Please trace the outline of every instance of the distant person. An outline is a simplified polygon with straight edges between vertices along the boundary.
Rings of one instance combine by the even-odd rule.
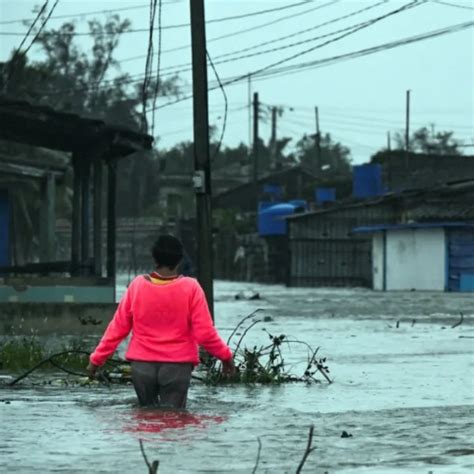
[[[152,247],[152,254],[157,270],[149,274],[136,277],[129,286],[120,302],[115,314],[99,344],[90,357],[90,362],[87,369],[90,376],[94,377],[97,370],[115,351],[118,345],[132,332],[131,338],[125,357],[131,361],[132,380],[140,405],[145,406],[160,406],[174,408],[185,408],[192,370],[199,362],[198,344],[215,357],[222,361],[224,374],[232,375],[235,371],[231,350],[221,338],[214,326],[202,288],[195,279],[178,274],[178,268],[183,256],[183,247],[178,239],[170,235],[161,235]]]

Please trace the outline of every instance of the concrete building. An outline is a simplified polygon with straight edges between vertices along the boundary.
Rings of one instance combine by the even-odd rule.
[[[474,223],[452,222],[433,222],[396,225],[379,225],[355,228],[354,232],[361,234],[372,233],[372,281],[373,289],[382,291],[397,290],[422,290],[474,292]]]

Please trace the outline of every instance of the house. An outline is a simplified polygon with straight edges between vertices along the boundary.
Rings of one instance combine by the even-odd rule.
[[[372,238],[368,234],[352,232],[355,228],[363,226],[416,223],[443,222],[474,222],[474,178],[420,189],[412,189],[397,193],[393,192],[367,199],[351,199],[337,202],[328,207],[323,207],[317,210],[287,217],[288,229],[288,286],[356,286],[373,287]]]
[[[257,212],[257,202],[274,200],[275,201],[287,199],[311,199],[317,180],[316,176],[301,166],[295,166],[287,169],[265,175],[259,178],[256,185],[252,182],[248,182],[229,189],[223,192],[217,193],[212,197],[212,204],[214,209],[237,209],[242,212]]]
[[[474,223],[456,222],[431,222],[395,225],[378,225],[355,228],[355,234],[372,234],[372,286],[374,290],[424,290],[474,292]]]
[[[452,181],[463,180],[469,178],[474,179],[474,156],[470,155],[457,155],[453,156],[432,154],[410,153],[400,150],[389,151],[385,150],[376,154],[371,160],[372,164],[381,164],[383,172],[383,184],[386,189],[392,191],[399,191],[408,189],[429,187]]]

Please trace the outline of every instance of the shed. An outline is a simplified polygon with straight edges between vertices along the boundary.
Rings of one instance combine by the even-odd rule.
[[[372,256],[373,290],[424,290],[474,292],[474,223],[460,222],[431,222],[394,225],[376,225],[355,228],[354,232],[358,234],[372,234]]]
[[[352,232],[355,227],[383,224],[399,224],[409,222],[474,222],[474,209],[472,205],[474,198],[474,179],[446,183],[426,189],[413,189],[398,193],[390,193],[371,199],[338,201],[326,208],[287,217],[288,229],[288,285],[293,286],[357,286],[372,287],[372,239],[370,234]]]
[[[1,265],[0,272],[5,277],[0,288],[0,301],[23,302],[49,302],[66,301],[113,302],[115,297],[116,251],[116,165],[117,159],[151,148],[153,140],[151,136],[118,126],[113,126],[100,120],[86,118],[2,96],[0,100],[0,139],[26,145],[69,153],[74,174],[73,195],[71,254],[67,261],[55,261],[55,192],[56,180],[63,170],[56,170],[41,158],[28,163],[20,163],[11,157],[2,157],[0,172],[3,176],[15,176],[17,180],[25,177],[41,180],[41,195],[40,262],[27,262],[23,265]],[[106,259],[102,254],[102,223],[104,206],[107,210],[107,234]],[[8,217],[7,211],[3,210],[1,221],[5,230]],[[13,179],[8,178],[5,186],[14,189]],[[8,237],[4,237],[2,246],[7,249]],[[106,275],[103,275],[103,264],[106,260]],[[103,205],[103,195],[107,195],[107,204]],[[107,180],[103,179],[104,170],[107,174]],[[3,208],[7,201],[3,196]]]

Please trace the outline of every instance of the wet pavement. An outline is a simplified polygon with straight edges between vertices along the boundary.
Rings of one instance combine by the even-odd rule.
[[[196,382],[191,386],[187,413],[163,412],[136,409],[132,387],[36,387],[27,381],[14,389],[0,389],[0,472],[121,473],[148,472],[139,448],[140,438],[150,460],[160,459],[159,473],[251,473],[256,463],[259,437],[262,445],[258,473],[295,472],[306,448],[309,426],[314,425],[313,453],[308,457],[303,473],[471,473],[474,467],[474,393],[473,389],[474,343],[474,314],[472,294],[400,293],[376,293],[364,290],[334,289],[289,289],[277,286],[217,282],[215,312],[218,329],[226,337],[242,317],[260,307],[259,318],[272,319],[254,327],[244,338],[248,347],[268,342],[268,336],[262,329],[320,346],[320,355],[326,358],[334,384],[265,386],[240,386],[208,387]],[[297,375],[304,369],[307,353],[302,345],[285,348],[285,361]],[[258,291],[263,299],[254,301],[235,300],[235,295],[242,290]],[[464,314],[464,321],[455,328],[460,312]],[[343,430],[353,436],[341,438]]]

